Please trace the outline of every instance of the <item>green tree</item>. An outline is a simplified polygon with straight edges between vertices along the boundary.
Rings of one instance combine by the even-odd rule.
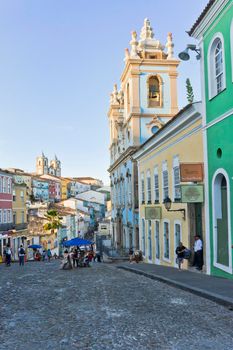
[[[193,103],[194,97],[193,88],[192,86],[189,78],[187,78],[186,81],[186,87],[187,95],[187,99],[189,103]]]
[[[53,232],[61,227],[62,227],[61,219],[63,219],[57,214],[59,213],[55,210],[48,210],[46,215],[45,216],[48,221],[49,222],[45,223],[43,227],[45,231],[51,231],[51,233],[55,233]]]

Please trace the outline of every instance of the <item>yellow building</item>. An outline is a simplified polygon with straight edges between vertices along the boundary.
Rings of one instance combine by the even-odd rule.
[[[27,196],[27,185],[24,183],[21,184],[17,183],[13,183],[13,192],[12,190],[13,198],[12,204],[13,218],[13,228],[14,228],[11,233],[11,234],[13,249],[14,258],[17,259],[18,257],[18,248],[19,248],[21,244],[23,244],[25,239],[26,239],[28,233],[27,228],[27,210],[26,206]]]
[[[139,178],[139,214],[140,236],[140,248],[143,252],[146,262],[170,266],[176,266],[176,256],[175,251],[180,241],[188,248],[192,248],[195,234],[200,234],[203,238],[204,232],[203,173],[202,169],[203,157],[201,102],[186,106],[169,122],[147,141],[142,145],[138,151],[134,154],[133,159],[137,161]],[[188,264],[186,260],[184,265],[187,269]],[[167,206],[168,211],[165,206],[165,201]]]
[[[64,200],[68,198],[69,186],[71,183],[71,179],[62,177],[60,178],[61,182],[61,200]]]

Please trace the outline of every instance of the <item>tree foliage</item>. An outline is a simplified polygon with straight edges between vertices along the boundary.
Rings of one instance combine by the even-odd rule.
[[[48,210],[46,215],[45,216],[48,221],[49,222],[45,223],[43,227],[45,231],[53,231],[62,227],[62,225],[61,221],[62,217],[59,216],[57,211],[55,210]]]
[[[193,87],[192,86],[189,78],[187,78],[186,81],[186,85],[187,99],[189,103],[193,103],[194,99]]]

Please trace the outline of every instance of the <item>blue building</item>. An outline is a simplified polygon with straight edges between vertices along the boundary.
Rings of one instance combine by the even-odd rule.
[[[44,202],[49,201],[49,182],[40,178],[34,177],[32,179],[32,193],[34,197],[35,200],[38,201]]]
[[[137,41],[137,33],[133,31],[130,43],[131,50],[125,49],[125,66],[121,78],[121,89],[118,91],[116,83],[111,95],[109,113],[108,113],[110,133],[110,157],[111,161],[109,169],[111,181],[112,214],[111,225],[111,230],[114,244],[116,248],[139,248],[138,197],[138,179],[137,164],[132,160],[132,156],[139,147],[143,147],[144,143],[178,112],[177,99],[177,68],[180,62],[173,57],[173,49],[172,34],[168,33],[167,37],[166,50],[159,40],[155,39],[153,30],[148,19],[145,19],[141,32],[139,41]]]

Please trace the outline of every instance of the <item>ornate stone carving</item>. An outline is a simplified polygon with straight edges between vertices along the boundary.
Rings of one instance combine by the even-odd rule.
[[[114,88],[113,91],[111,95],[112,95],[112,99],[111,104],[119,104],[118,97],[118,95],[117,84],[114,84]]]
[[[173,33],[169,32],[167,37],[167,41],[166,45],[167,49],[167,59],[172,59],[174,54],[174,44],[172,38],[172,34]]]
[[[153,29],[150,24],[150,22],[148,18],[145,18],[144,20],[144,24],[141,30],[140,38],[143,40],[149,39],[153,39],[154,36]]]
[[[125,64],[130,57],[129,49],[127,48],[125,48],[125,56],[124,60]]]
[[[131,32],[132,38],[130,42],[131,48],[130,54],[130,58],[140,58],[138,54],[137,47],[138,46],[137,35],[136,31]]]
[[[164,47],[160,42],[160,41],[155,39],[153,30],[150,24],[150,22],[147,18],[144,20],[144,24],[141,30],[139,43],[138,48],[138,50],[142,51],[151,52],[161,51],[165,48]]]

